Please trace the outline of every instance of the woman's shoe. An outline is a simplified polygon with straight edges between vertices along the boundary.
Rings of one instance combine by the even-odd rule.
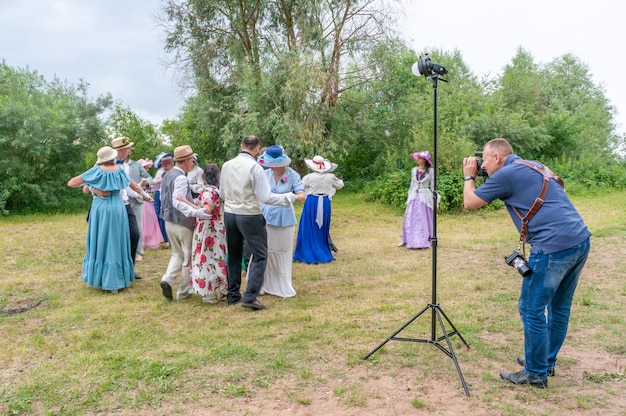
[[[397,247],[402,247],[406,245],[406,243],[402,242],[401,242],[397,244]]]

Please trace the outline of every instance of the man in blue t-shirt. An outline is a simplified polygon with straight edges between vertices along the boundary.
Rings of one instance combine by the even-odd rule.
[[[540,388],[547,388],[547,377],[553,375],[557,356],[566,336],[573,296],[582,270],[589,254],[591,233],[557,181],[550,178],[544,201],[536,213],[529,221],[526,241],[532,245],[528,266],[533,272],[523,278],[519,300],[519,311],[524,329],[524,343],[525,357],[518,357],[517,362],[525,368],[515,373],[500,373],[500,377],[515,384],[528,384]],[[464,207],[471,210],[477,209],[496,199],[503,200],[515,225],[520,232],[522,222],[516,210],[524,217],[540,194],[544,180],[542,173],[522,164],[514,163],[519,158],[505,139],[499,138],[490,141],[484,146],[482,167],[489,175],[489,180],[477,189],[474,184],[478,169],[475,157],[465,158],[463,164],[464,182]],[[530,162],[538,167],[543,167],[539,162]]]

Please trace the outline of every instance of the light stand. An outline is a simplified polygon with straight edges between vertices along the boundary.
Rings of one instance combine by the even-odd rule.
[[[367,359],[389,341],[402,341],[432,344],[453,360],[466,395],[471,396],[449,338],[457,334],[465,346],[469,348],[468,344],[441,308],[437,300],[437,205],[438,201],[437,178],[437,92],[438,80],[448,82],[439,76],[448,73],[445,68],[437,64],[433,64],[428,56],[413,64],[413,74],[418,75],[430,76],[433,84],[434,110],[434,120],[433,171],[433,212],[432,227],[433,233],[430,238],[432,246],[432,300],[418,313],[363,358]],[[419,339],[400,337],[396,336],[429,309],[431,313],[431,339]],[[444,335],[437,337],[437,321]],[[445,326],[446,321],[452,331],[448,331]],[[446,341],[447,347],[441,344],[442,340]]]

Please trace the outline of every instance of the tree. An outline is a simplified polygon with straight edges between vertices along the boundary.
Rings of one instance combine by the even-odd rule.
[[[66,183],[69,178],[83,171],[95,161],[95,150],[104,144],[104,129],[99,117],[111,104],[111,96],[102,96],[92,101],[87,96],[87,84],[82,82],[75,86],[69,86],[56,79],[49,82],[35,72],[27,69],[13,69],[4,62],[0,65],[0,212],[6,215],[9,211],[24,212],[36,212],[60,209],[82,201],[76,191],[67,188]]]
[[[122,136],[129,137],[134,144],[133,149],[133,159],[144,158],[154,159],[159,153],[170,150],[156,126],[147,121],[142,119],[128,107],[123,106],[121,102],[116,102],[114,108],[107,118],[106,123],[107,136],[111,139]]]
[[[167,0],[165,4],[162,22],[167,33],[166,50],[174,53],[175,61],[193,81],[193,86],[212,114],[218,114],[219,127],[210,129],[220,131],[222,146],[232,153],[236,152],[242,136],[246,134],[258,134],[266,144],[276,143],[285,146],[295,157],[333,148],[333,142],[328,139],[327,123],[342,94],[354,85],[345,81],[358,79],[358,73],[364,74],[364,68],[353,65],[348,73],[348,57],[357,56],[367,49],[375,40],[384,38],[386,15],[375,0],[301,0],[183,1]]]

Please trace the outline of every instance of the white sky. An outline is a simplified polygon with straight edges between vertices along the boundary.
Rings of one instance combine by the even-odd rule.
[[[94,97],[108,92],[143,118],[159,124],[164,118],[176,118],[184,100],[172,72],[164,67],[163,36],[154,19],[160,4],[159,0],[0,0],[0,58],[10,66],[35,70],[49,80],[54,76],[75,85],[81,78],[89,84],[89,94]],[[495,76],[511,61],[520,46],[533,55],[536,63],[544,64],[570,51],[588,66],[596,83],[603,85],[607,96],[619,112],[616,119],[619,132],[624,132],[626,125],[626,54],[621,46],[626,38],[626,3],[616,0],[597,0],[592,2],[577,0],[530,0],[514,3],[501,0],[449,0],[445,2],[402,0],[407,6],[406,22],[400,22],[399,29],[417,53],[428,52],[428,47],[450,51],[458,49],[471,70],[478,76]],[[408,67],[406,76],[412,76]]]
[[[459,50],[465,62],[476,76],[488,75],[491,79],[502,72],[504,66],[510,64],[519,46],[530,53],[537,64],[545,64],[568,53],[572,53],[588,66],[595,84],[603,87],[607,97],[618,112],[615,120],[621,133],[626,132],[626,52],[623,47],[626,40],[626,2],[619,0],[597,0],[593,1],[571,0],[529,0],[513,2],[501,0],[450,0],[442,2],[428,2],[413,0],[403,0],[407,10],[406,22],[400,25],[400,29],[417,53],[427,52],[430,47],[448,51]],[[453,88],[452,84],[445,88]]]

